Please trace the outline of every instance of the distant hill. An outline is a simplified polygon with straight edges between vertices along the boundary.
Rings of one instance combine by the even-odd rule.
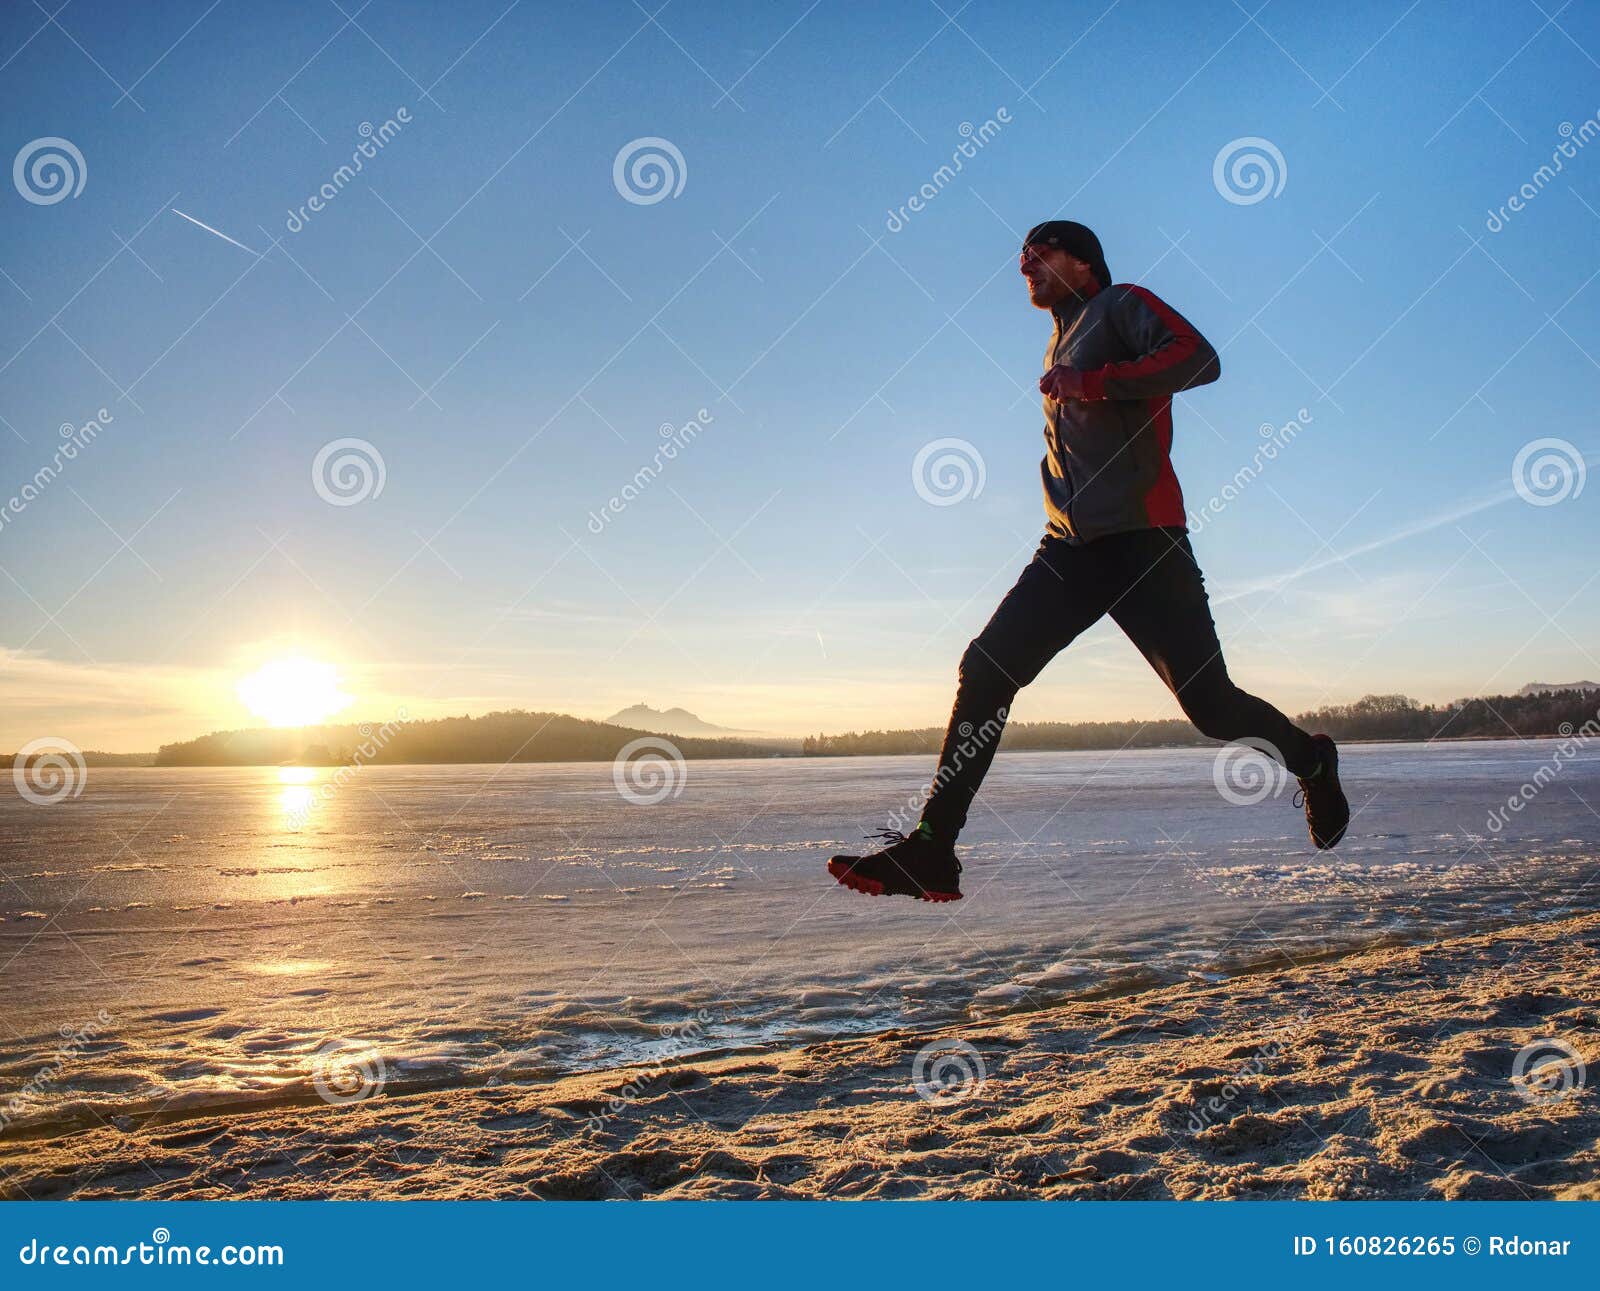
[[[1535,681],[1522,687],[1516,694],[1524,697],[1547,692],[1566,691],[1591,692],[1600,690],[1600,683],[1589,681],[1581,681],[1566,683],[1548,683]]]
[[[676,707],[663,711],[654,709],[646,704],[640,703],[620,711],[602,720],[607,724],[670,735],[714,737],[741,734],[737,731],[709,723],[683,708]]]
[[[556,714],[516,710],[480,716],[392,722],[380,726],[351,724],[285,729],[255,729],[220,732],[161,747],[155,759],[157,766],[298,765],[481,763],[612,760],[626,744],[654,732]],[[674,737],[673,742],[685,758],[728,758],[770,756],[772,745],[731,738]]]

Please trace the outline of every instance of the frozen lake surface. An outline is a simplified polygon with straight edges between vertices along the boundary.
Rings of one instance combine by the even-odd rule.
[[[13,1133],[147,1112],[313,1098],[320,1054],[345,1051],[382,1074],[387,1090],[543,1078],[555,1072],[718,1048],[936,1023],[1179,979],[1290,964],[1357,945],[1547,918],[1600,903],[1600,756],[1588,748],[1567,759],[1500,832],[1488,817],[1557,756],[1555,740],[1350,746],[1342,764],[1357,819],[1336,853],[1311,850],[1290,782],[1255,804],[1230,803],[1214,785],[1214,749],[1000,755],[963,844],[965,901],[941,906],[852,895],[826,877],[824,861],[886,823],[932,773],[930,757],[689,762],[681,795],[641,807],[618,795],[609,763],[365,768],[325,797],[332,769],[90,769],[82,797],[38,807],[11,793],[0,807],[0,942],[8,1020],[0,1039],[0,1107]]]

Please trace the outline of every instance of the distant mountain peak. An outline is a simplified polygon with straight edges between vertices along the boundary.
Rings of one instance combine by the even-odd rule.
[[[733,733],[731,729],[706,722],[681,706],[660,711],[642,702],[621,710],[602,720],[608,724],[667,735],[686,736],[713,736]]]
[[[1581,681],[1554,683],[1536,681],[1523,686],[1517,693],[1523,696],[1533,695],[1543,692],[1573,690],[1585,692],[1600,691],[1600,682],[1588,681]]]

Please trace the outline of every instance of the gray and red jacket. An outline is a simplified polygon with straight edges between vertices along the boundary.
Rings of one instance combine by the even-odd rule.
[[[1148,289],[1118,283],[1085,300],[1075,297],[1054,309],[1055,330],[1043,364],[1046,371],[1059,363],[1084,374],[1084,399],[1059,403],[1044,397],[1046,455],[1041,463],[1049,533],[1074,544],[1129,530],[1186,525],[1184,502],[1170,459],[1172,436],[1171,402],[1173,394],[1217,380],[1221,366],[1215,350],[1190,323]]]

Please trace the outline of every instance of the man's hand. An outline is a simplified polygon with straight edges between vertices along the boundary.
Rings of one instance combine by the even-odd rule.
[[[1058,364],[1045,373],[1039,383],[1040,392],[1059,403],[1071,400],[1081,400],[1085,398],[1084,387],[1084,374],[1066,366]]]

